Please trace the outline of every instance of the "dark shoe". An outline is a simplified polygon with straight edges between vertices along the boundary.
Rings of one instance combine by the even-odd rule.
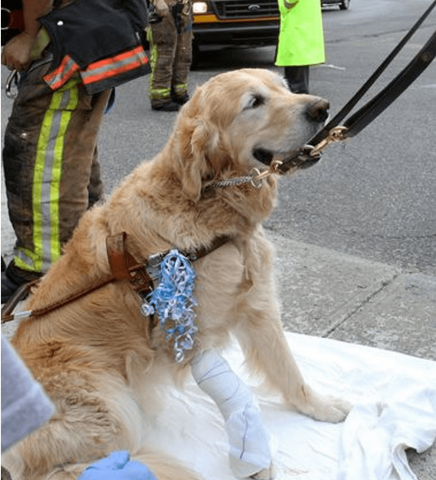
[[[187,94],[183,94],[185,95],[177,96],[172,96],[172,100],[176,103],[180,105],[183,105],[188,102],[189,98],[189,95]]]
[[[152,110],[169,112],[178,111],[180,108],[180,104],[177,103],[171,100],[167,100],[169,101],[152,102],[151,106]]]
[[[5,271],[1,273],[1,304],[6,303],[15,293],[21,286],[25,284],[41,278],[42,274],[37,272],[25,271],[15,265],[14,261],[12,260],[7,267]]]
[[[1,272],[1,303],[3,304],[7,302],[15,293],[21,285],[25,283],[26,283],[24,280],[22,284],[17,284],[13,281],[7,276],[5,272]]]

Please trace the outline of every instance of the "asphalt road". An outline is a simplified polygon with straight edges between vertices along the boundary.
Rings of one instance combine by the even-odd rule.
[[[360,134],[346,143],[329,147],[318,165],[293,177],[282,179],[279,190],[279,207],[265,227],[288,238],[404,268],[408,271],[436,275],[436,155],[434,146],[436,126],[436,61],[412,86],[374,122]],[[329,99],[332,113],[338,111],[377,67],[432,1],[428,0],[352,0],[350,10],[328,9],[323,13],[327,54],[327,64],[311,68],[311,92]],[[148,79],[142,78],[118,88],[115,106],[105,118],[99,144],[103,173],[108,192],[142,160],[152,158],[165,144],[174,122],[175,114],[151,111],[147,95]],[[282,71],[274,66],[274,47],[237,49],[204,52],[197,70],[190,72],[190,90],[220,72],[247,66]],[[398,73],[433,33],[436,23],[436,11],[431,16],[370,93],[368,99]],[[11,103],[2,93],[2,136]],[[7,71],[2,67],[2,86]]]

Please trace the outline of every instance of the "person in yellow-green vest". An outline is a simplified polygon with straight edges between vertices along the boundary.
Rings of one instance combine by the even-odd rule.
[[[309,93],[309,66],[324,63],[325,59],[325,51],[321,4],[320,0],[278,0],[280,15],[280,28],[276,61],[276,65],[284,68],[284,74],[290,89],[294,93]]]

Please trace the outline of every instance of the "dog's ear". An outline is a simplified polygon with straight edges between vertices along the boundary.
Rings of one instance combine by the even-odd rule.
[[[207,119],[201,116],[200,110],[198,106],[198,98],[194,97],[184,108],[179,120],[180,120],[177,131],[179,150],[179,158],[181,170],[182,191],[184,195],[192,201],[197,202],[201,196],[203,181],[212,175],[210,162],[208,160],[208,152],[213,151],[213,144],[216,144],[218,136],[216,131]]]

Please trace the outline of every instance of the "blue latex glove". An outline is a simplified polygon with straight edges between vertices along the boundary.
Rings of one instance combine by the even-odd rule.
[[[115,451],[109,456],[98,461],[87,467],[81,475],[78,480],[157,480],[153,473],[149,470],[147,466],[139,462],[129,460],[129,451]]]

